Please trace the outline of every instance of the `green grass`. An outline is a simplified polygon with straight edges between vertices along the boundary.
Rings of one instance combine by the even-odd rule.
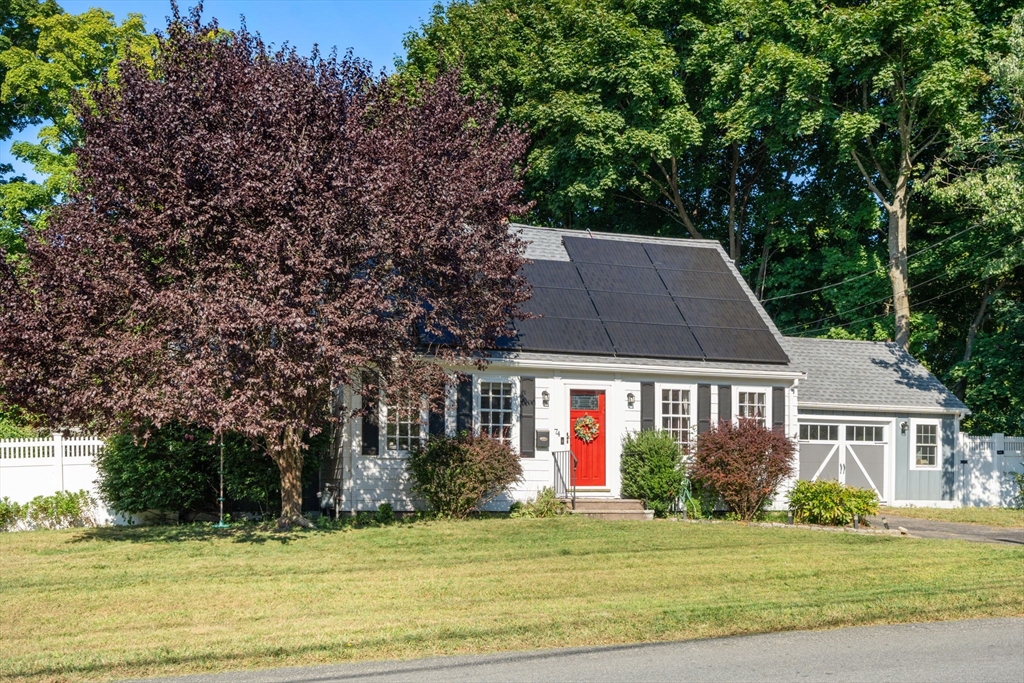
[[[678,639],[858,624],[1024,615],[1024,549],[1010,546],[752,527],[739,524],[697,525],[669,522],[598,522],[573,517],[536,520],[485,519],[458,523],[428,522],[343,531],[279,533],[243,529],[221,532],[205,527],[123,528],[0,534],[0,680],[94,680],[354,660]]]
[[[899,516],[921,519],[986,525],[998,527],[1024,527],[1024,510],[1009,508],[993,508],[968,507],[945,509],[937,508],[889,507],[883,507],[880,514],[884,515]]]

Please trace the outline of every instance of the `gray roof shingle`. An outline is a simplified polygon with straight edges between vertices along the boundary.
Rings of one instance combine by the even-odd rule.
[[[873,342],[811,338],[785,337],[783,346],[795,367],[808,374],[799,384],[799,401],[801,405],[885,407],[968,413],[968,408],[933,375],[908,353],[892,342]]]

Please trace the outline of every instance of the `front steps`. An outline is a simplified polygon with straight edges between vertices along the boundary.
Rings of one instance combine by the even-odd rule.
[[[594,498],[576,498],[575,509],[569,509],[570,513],[590,518],[608,520],[651,520],[655,517],[653,510],[645,510],[641,501],[628,499]],[[565,499],[566,503],[571,505],[571,501]]]

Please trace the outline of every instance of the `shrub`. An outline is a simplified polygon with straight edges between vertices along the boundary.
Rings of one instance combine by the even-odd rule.
[[[879,502],[874,490],[848,486],[832,480],[823,480],[812,482],[802,480],[797,482],[789,496],[789,504],[794,513],[794,520],[805,523],[841,526],[851,523],[855,514],[864,517],[879,512]]]
[[[38,496],[23,507],[23,518],[32,529],[54,529],[95,525],[93,514],[96,502],[88,491],[81,490],[75,493],[63,491],[48,496]]]
[[[749,521],[762,511],[776,491],[781,482],[793,474],[794,445],[783,433],[765,428],[756,421],[744,419],[737,425],[724,422],[699,435],[695,454],[690,467],[691,478],[718,497],[744,521]]]
[[[529,499],[524,503],[516,501],[509,509],[510,518],[546,518],[566,514],[566,503],[556,498],[554,488],[546,487],[540,491],[535,499]]]
[[[379,504],[377,511],[374,513],[373,518],[374,522],[380,525],[386,525],[394,523],[395,519],[395,514],[392,506],[388,503]]]
[[[412,490],[425,498],[433,511],[441,516],[462,518],[505,491],[523,475],[520,459],[510,446],[485,436],[476,437],[463,434],[457,437],[440,436],[431,438],[426,447],[411,453],[407,461],[407,467],[413,479]]]
[[[12,530],[15,526],[23,517],[23,506],[10,500],[6,495],[0,501],[0,531],[7,531]]]
[[[664,517],[672,505],[680,496],[685,478],[685,470],[681,451],[672,436],[668,432],[651,430],[627,433],[623,439],[621,461],[622,491],[623,497],[640,499],[648,509],[654,510],[656,516]]]
[[[152,431],[146,440],[127,434],[114,437],[97,458],[100,494],[108,505],[120,512],[132,514],[152,510],[177,512],[181,519],[193,518],[200,513],[215,513],[218,508],[220,460],[220,446],[210,431],[173,423]],[[268,455],[255,451],[243,436],[225,435],[225,510],[229,511],[239,504],[249,504],[265,516],[276,513],[280,506],[280,477],[276,466]]]

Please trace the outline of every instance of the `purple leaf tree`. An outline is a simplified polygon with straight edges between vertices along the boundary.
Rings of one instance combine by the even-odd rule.
[[[437,361],[464,361],[490,346],[529,294],[521,276],[523,244],[508,231],[507,217],[524,212],[519,171],[527,140],[522,130],[496,124],[494,105],[460,95],[458,75],[444,76],[410,96],[353,57],[300,57],[291,48],[273,51],[247,30],[230,33],[202,21],[196,9],[186,18],[176,13],[161,39],[154,68],[133,59],[121,64],[117,87],[105,83],[78,111],[85,136],[78,157],[78,189],[53,213],[46,227],[28,236],[26,257],[15,263],[0,253],[0,390],[9,401],[46,416],[54,426],[81,425],[108,433],[176,420],[241,432],[266,445],[281,471],[282,525],[306,523],[301,514],[302,436],[318,431],[339,385],[355,386],[367,367],[389,391],[439,387]],[[446,343],[424,350],[424,340],[440,338]]]

